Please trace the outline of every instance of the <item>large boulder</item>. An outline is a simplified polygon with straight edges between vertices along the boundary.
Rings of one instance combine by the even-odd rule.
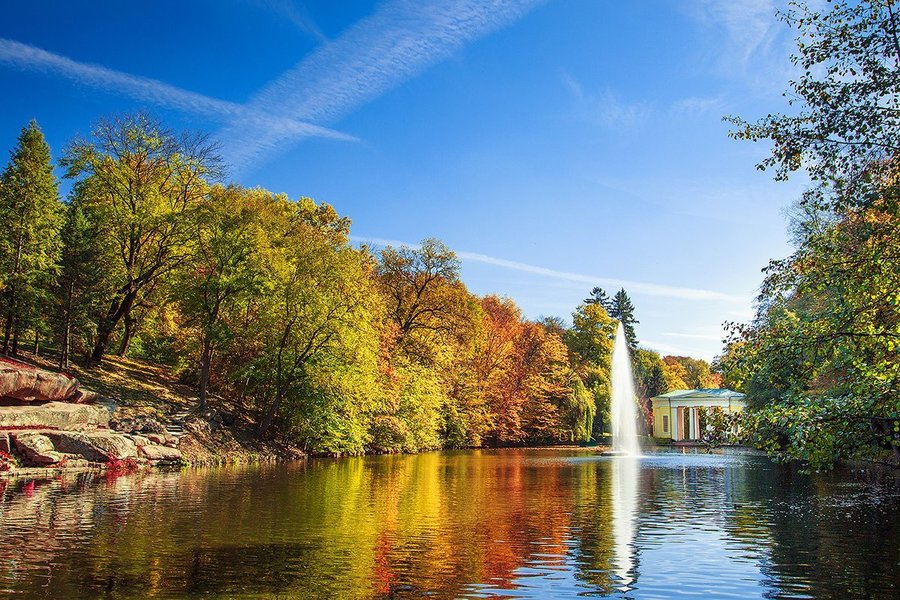
[[[61,373],[52,372],[6,358],[0,358],[0,397],[10,398],[21,401],[61,401],[69,399],[77,392],[79,385],[78,380],[71,376]]]
[[[94,429],[98,427],[105,427],[109,424],[110,412],[105,408],[97,405],[73,404],[61,402],[51,402],[35,406],[0,406],[0,429],[49,428],[63,430],[71,430]]]
[[[94,463],[104,463],[109,461],[111,457],[106,451],[98,447],[90,436],[84,433],[67,431],[48,431],[45,434],[52,442],[56,450],[63,453],[77,456]]]
[[[137,457],[137,448],[135,443],[130,439],[124,435],[109,431],[96,431],[98,432],[89,433],[85,436],[93,446],[100,450],[110,457],[118,460]]]
[[[165,446],[153,445],[149,445],[140,447],[140,452],[148,459],[155,462],[177,463],[182,461],[182,455],[179,450]]]
[[[50,438],[42,433],[28,432],[19,432],[11,435],[12,441],[18,452],[22,456],[31,464],[39,466],[44,466],[58,463],[63,457],[56,449],[54,444]]]

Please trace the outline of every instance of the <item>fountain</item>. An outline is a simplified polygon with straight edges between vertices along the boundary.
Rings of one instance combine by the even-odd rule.
[[[637,435],[637,414],[633,374],[630,355],[623,325],[618,323],[612,357],[611,380],[611,420],[613,443],[613,450],[603,454],[608,455],[626,455],[637,456],[641,453]]]

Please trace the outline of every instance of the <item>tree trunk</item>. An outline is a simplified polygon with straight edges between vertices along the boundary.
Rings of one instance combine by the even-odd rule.
[[[70,342],[71,318],[73,299],[73,284],[70,283],[67,288],[66,293],[65,310],[63,320],[63,333],[61,342],[60,359],[59,366],[60,370],[68,370],[69,366]]]
[[[40,340],[39,332],[35,328],[34,335],[33,354],[36,358],[38,356],[39,348],[39,338]]]
[[[19,332],[18,323],[15,323],[13,328],[12,341],[12,352],[11,352],[13,356],[17,356],[19,347]]]
[[[281,390],[278,390],[274,399],[268,408],[262,420],[259,425],[257,432],[260,437],[264,436],[269,428],[272,424],[276,415],[284,394]]]
[[[100,363],[107,350],[112,335],[118,323],[123,317],[130,312],[136,297],[137,291],[128,291],[122,298],[121,302],[114,301],[105,317],[98,328],[95,344],[90,356],[90,363]]]
[[[16,257],[14,263],[10,286],[7,293],[9,300],[9,307],[7,315],[4,334],[3,351],[3,355],[17,354],[17,335],[13,331],[13,327],[16,315],[16,305],[18,304],[17,289],[16,285],[19,273],[23,248],[23,238],[21,234],[17,241]],[[11,335],[13,341],[11,349],[10,347]]]
[[[70,320],[68,315],[65,316],[63,327],[63,334],[61,342],[61,346],[59,368],[64,371],[68,370],[69,366],[70,327],[69,320]]]
[[[199,389],[200,412],[207,410],[207,398],[212,349],[212,344],[208,337],[204,337],[202,350]]]
[[[123,335],[117,355],[121,357],[125,357],[127,353],[130,343],[134,334],[135,327],[135,323],[130,311],[124,315],[123,320],[124,328]]]
[[[7,313],[4,331],[4,337],[2,351],[3,354],[8,356],[11,350],[10,345],[12,332],[13,316],[13,312],[11,308]]]

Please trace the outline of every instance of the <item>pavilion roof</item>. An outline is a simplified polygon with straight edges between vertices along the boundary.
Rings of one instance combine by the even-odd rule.
[[[739,392],[725,388],[699,388],[701,389],[679,390],[674,390],[655,397],[656,398],[674,399],[677,398],[723,398],[742,399],[746,396]]]

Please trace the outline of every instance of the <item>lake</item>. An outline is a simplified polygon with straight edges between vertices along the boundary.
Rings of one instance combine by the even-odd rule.
[[[544,449],[449,452],[309,461],[302,463],[147,473],[108,478],[97,474],[69,475],[50,481],[0,480],[0,596],[31,598],[415,598],[565,598],[580,596],[627,598],[900,598],[900,481],[895,473],[864,470],[810,475],[751,453],[660,453],[638,459],[604,458],[588,450]]]

